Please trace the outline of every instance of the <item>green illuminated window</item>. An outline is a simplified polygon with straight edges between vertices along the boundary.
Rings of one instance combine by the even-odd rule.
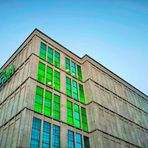
[[[45,77],[45,64],[44,64],[40,62],[38,64],[38,77],[37,78],[39,82],[44,83]]]
[[[84,85],[79,84],[79,92],[80,102],[85,103],[84,91],[83,86]]]
[[[50,47],[48,47],[47,62],[52,63],[53,63],[53,49]]]
[[[82,123],[82,127],[84,131],[88,131],[87,118],[86,113],[86,109],[82,107],[81,108],[81,113]]]
[[[66,93],[68,96],[72,96],[72,92],[71,83],[71,79],[67,77],[66,78]]]
[[[73,98],[77,100],[78,100],[78,93],[77,82],[73,80],[72,82],[73,90]]]
[[[82,73],[81,68],[78,64],[77,66],[78,78],[78,79],[82,81]]]
[[[76,72],[76,64],[73,62],[71,62],[72,75],[72,76],[77,77]]]
[[[59,68],[60,66],[60,53],[56,51],[55,50],[54,57],[54,65]]]
[[[37,86],[36,88],[36,92],[34,104],[34,110],[37,112],[42,113],[42,105],[43,95],[44,91],[41,87]]]
[[[73,106],[72,102],[71,102],[67,100],[67,122],[68,124],[73,125]]]
[[[58,119],[56,120],[60,120],[60,96],[59,96],[55,94],[54,93],[54,97],[53,110],[53,118]]]
[[[52,78],[53,72],[52,68],[51,68],[47,66],[46,73],[46,85],[52,87],[52,82],[53,84],[52,80],[53,82]]]
[[[60,72],[59,72],[55,70],[54,71],[54,89],[60,91]]]
[[[65,58],[65,64],[66,72],[70,74],[71,70],[70,65],[70,60],[67,58]]]
[[[45,60],[46,60],[46,44],[45,44],[41,42],[40,49],[40,56],[39,54],[40,58],[41,58]]]
[[[74,125],[79,128],[81,127],[80,119],[80,115],[79,106],[76,104],[74,104]]]
[[[45,93],[44,107],[44,115],[49,116],[51,116],[52,102],[52,93],[51,92],[46,90]]]

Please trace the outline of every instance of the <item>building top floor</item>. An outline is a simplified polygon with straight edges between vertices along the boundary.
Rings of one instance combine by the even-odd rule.
[[[95,68],[100,70],[101,71],[105,74],[109,76],[112,79],[116,81],[120,84],[124,85],[126,87],[130,90],[141,96],[147,100],[148,100],[148,96],[133,86],[123,79],[121,78],[117,75],[105,67],[89,56],[87,55],[82,56],[84,57],[80,57],[72,52],[68,49],[63,46],[55,41],[39,30],[38,29],[34,29],[34,30],[20,46],[14,53],[6,62],[0,69],[0,70],[7,69],[11,66],[12,61],[15,59],[18,54],[22,52],[32,39],[33,41],[34,37],[36,37],[40,39],[43,42],[49,46],[50,46],[62,53],[64,53],[64,55],[68,57],[74,61],[75,61],[81,65],[86,65],[85,63],[87,63],[87,65],[90,65]],[[36,47],[35,43],[34,45],[33,44],[34,48]]]

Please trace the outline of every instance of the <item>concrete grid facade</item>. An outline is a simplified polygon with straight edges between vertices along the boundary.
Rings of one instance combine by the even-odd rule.
[[[85,148],[89,147],[92,148],[128,148],[141,147],[145,148],[148,147],[148,97],[146,95],[100,64],[87,55],[81,58],[76,55],[55,41],[53,40],[37,29],[35,29],[31,34],[1,68],[2,69],[9,69],[13,64],[15,67],[15,72],[7,82],[0,87],[0,147],[3,148],[10,147],[14,148],[19,147],[27,148],[31,147],[31,141],[33,138],[33,123],[34,119],[38,119],[40,122],[39,134],[38,139],[39,147],[44,147],[45,144],[51,147],[59,147],[58,144],[53,145],[55,139],[54,138],[56,132],[54,131],[55,127],[59,127],[59,144],[61,148],[67,148],[70,139],[68,136],[68,131],[74,134],[72,142],[76,148],[82,147]],[[37,80],[39,62],[43,63],[47,67],[52,68],[53,72],[56,71],[60,73],[60,90],[55,90],[54,87],[50,87]],[[49,47],[60,53],[60,68],[44,60],[40,56],[40,51],[41,43],[45,44],[47,49]],[[77,85],[82,85],[84,89],[85,101],[83,103],[78,99],[71,97],[66,94],[67,87],[66,86],[66,77],[70,78],[72,82],[76,82]],[[68,58],[72,63],[72,61],[77,65],[81,66],[83,80],[80,80],[67,72],[65,66],[65,58]],[[71,102],[73,107],[72,112],[72,116],[75,116],[75,106],[78,106],[79,110],[79,119],[73,118],[73,122],[80,121],[80,127],[68,124],[67,118],[68,114],[67,104],[67,100]],[[44,114],[45,106],[45,91],[51,92],[53,97],[51,103],[52,109],[50,117]],[[44,94],[41,102],[41,112],[35,111],[35,98],[37,86],[43,89]],[[54,110],[54,94],[60,96],[60,102],[59,119],[53,117],[56,106]],[[44,128],[45,121],[50,127],[49,133],[45,135],[47,142],[43,143],[44,132],[48,132]],[[82,118],[81,112],[83,107],[86,111],[86,119]],[[83,120],[87,120],[88,129],[83,129]],[[77,95],[81,95],[79,90]],[[89,144],[86,142],[89,138]]]

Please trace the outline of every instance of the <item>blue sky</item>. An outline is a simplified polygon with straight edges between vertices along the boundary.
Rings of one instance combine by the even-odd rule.
[[[23,1],[15,0],[1,0],[0,9],[0,20],[1,18],[0,27],[0,66],[2,66],[5,62],[33,30],[36,27],[52,38],[75,53],[80,56],[87,54],[127,81],[148,95],[148,23],[148,0],[74,0],[43,0],[45,1],[37,0],[27,0]]]

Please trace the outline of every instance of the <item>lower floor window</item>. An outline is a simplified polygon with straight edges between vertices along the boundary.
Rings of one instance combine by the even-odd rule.
[[[37,118],[34,117],[33,119],[32,128],[31,142],[30,145],[31,148],[39,148],[40,146],[40,141],[41,139],[42,148],[47,148],[51,147],[50,144],[51,146],[51,137],[52,137],[52,148],[60,148],[60,127],[56,125],[52,125],[51,127],[51,124],[45,121],[43,122],[43,126],[41,126],[41,120]],[[51,134],[51,129],[52,131],[52,136]],[[41,128],[42,130],[42,134],[41,133]],[[42,136],[41,138],[41,134]]]
[[[84,136],[83,136],[79,133],[75,133],[72,131],[68,130],[68,148],[72,148],[76,147],[77,148],[83,148],[83,140],[84,142],[84,148],[90,148],[89,139],[88,137]]]

